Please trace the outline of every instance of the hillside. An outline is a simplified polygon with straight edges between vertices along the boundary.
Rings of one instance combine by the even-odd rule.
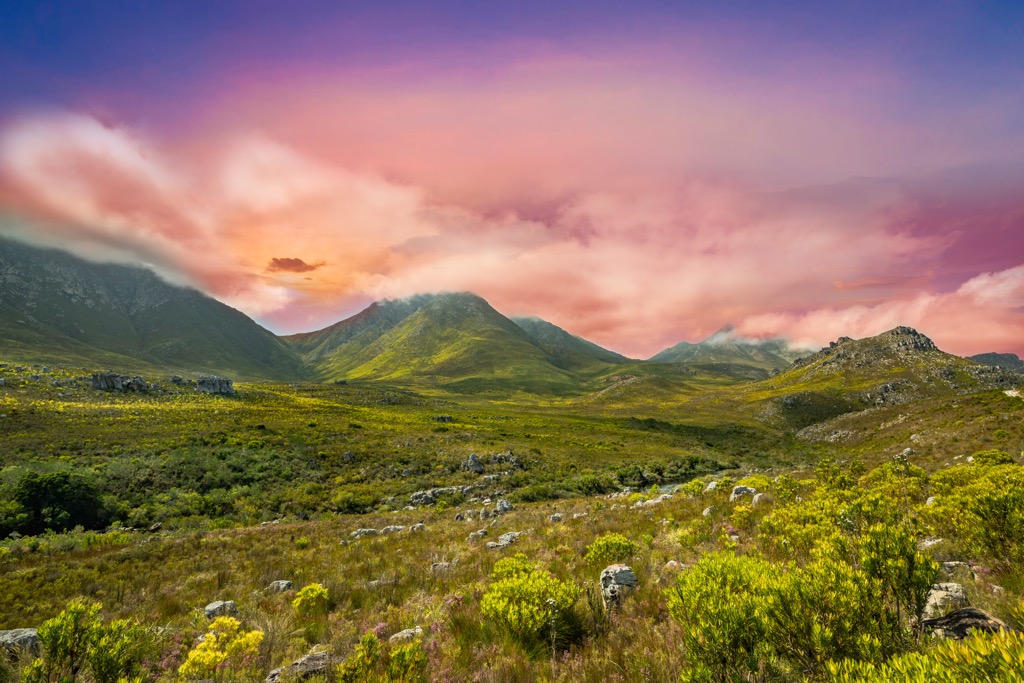
[[[740,365],[758,368],[767,371],[785,369],[794,361],[809,354],[806,350],[793,349],[784,339],[752,340],[734,336],[732,326],[727,326],[707,339],[697,343],[682,342],[660,352],[648,360],[655,362],[680,362],[706,364]]]
[[[1010,353],[992,353],[975,354],[967,359],[981,364],[999,367],[1018,372],[1024,372],[1024,360],[1021,360],[1016,354]]]
[[[298,356],[283,342],[240,312],[197,291],[168,284],[147,269],[120,265],[92,263],[57,250],[40,249],[0,238],[0,343],[7,354],[38,360],[55,359],[127,370],[158,369],[186,373],[198,372],[231,374],[235,376],[284,379],[304,376],[304,370]]]
[[[634,362],[538,318],[506,318],[483,299],[471,293],[419,294],[405,299],[375,302],[356,315],[316,332],[291,335],[284,338],[321,377],[328,380],[353,379],[440,386],[463,391],[506,389],[540,392],[579,392],[585,379],[614,371],[617,366]]]
[[[573,389],[578,382],[571,372],[556,365],[547,351],[534,343],[524,329],[496,311],[484,299],[469,293],[450,293],[434,295],[422,295],[399,301],[378,302],[353,317],[317,332],[289,336],[285,338],[321,376],[327,379],[370,379],[402,384],[427,383],[460,390],[497,389],[521,389],[535,391],[564,391]]]

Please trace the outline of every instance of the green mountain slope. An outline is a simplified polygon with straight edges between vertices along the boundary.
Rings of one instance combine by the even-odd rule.
[[[707,339],[698,343],[682,342],[660,352],[648,360],[656,362],[677,362],[713,364],[746,365],[769,371],[787,368],[794,361],[801,357],[806,356],[808,352],[791,348],[784,339],[775,339],[754,341],[732,336],[732,326],[728,326]]]
[[[858,340],[843,337],[817,353],[798,361],[789,369],[769,379],[749,385],[740,390],[748,399],[768,404],[765,416],[780,418],[789,425],[799,428],[827,420],[839,415],[870,408],[898,405],[938,397],[948,397],[1018,385],[1021,375],[999,368],[983,365],[940,351],[928,337],[908,327],[898,327],[874,337]]]
[[[974,355],[967,358],[969,360],[986,365],[1000,367],[1018,372],[1024,372],[1024,360],[1021,360],[1016,354],[1010,353],[995,353],[993,352]]]
[[[482,298],[467,292],[432,295],[422,295],[399,301],[378,302],[357,315],[317,332],[295,335],[285,338],[326,379],[373,379],[405,384],[431,384],[459,390],[517,389],[532,391],[569,391],[578,384],[571,372],[554,365],[544,349],[534,344],[522,328],[496,311]]]
[[[91,263],[60,251],[35,248],[14,241],[0,240],[0,349],[24,359],[61,360],[117,369],[162,369],[184,372],[224,373],[239,377],[283,379],[301,377],[306,373],[299,358],[289,346],[243,314],[195,290],[169,285],[147,269],[119,265]]]
[[[595,367],[594,361],[604,364],[620,364],[634,362],[624,356],[606,349],[583,338],[576,336],[553,324],[537,317],[516,317],[511,320],[523,330],[534,345],[544,350],[553,365],[566,369],[591,369]]]

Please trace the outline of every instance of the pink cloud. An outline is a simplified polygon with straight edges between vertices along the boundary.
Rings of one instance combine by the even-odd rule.
[[[697,171],[712,145],[694,138],[688,144],[710,148],[676,165],[670,157],[683,143],[674,138],[660,151],[656,128],[603,147],[573,99],[564,101],[566,123],[548,124],[551,105],[537,98],[490,101],[462,139],[448,121],[452,105],[424,94],[426,102],[395,109],[391,138],[375,125],[388,98],[356,110],[343,128],[367,127],[366,136],[341,149],[336,138],[313,150],[307,139],[300,112],[292,135],[244,132],[170,140],[97,122],[79,114],[53,113],[24,118],[0,130],[0,173],[28,236],[100,258],[143,261],[175,281],[193,284],[286,333],[325,326],[373,299],[442,290],[475,290],[505,313],[537,315],[624,353],[645,357],[680,340],[706,337],[726,323],[740,321],[743,335],[784,334],[809,344],[898,324],[918,324],[940,342],[974,352],[993,349],[1021,331],[1020,277],[1014,269],[979,275],[946,295],[932,274],[950,250],[949,234],[918,229],[919,199],[899,182],[875,182],[780,193],[756,192],[748,181]],[[765,140],[757,153],[762,164],[782,148]],[[596,96],[590,105],[610,107],[610,121],[618,121],[615,100]],[[540,130],[510,128],[523,115]],[[631,150],[636,144],[653,145],[650,159]],[[951,321],[969,322],[974,344]],[[616,154],[623,155],[625,172],[615,171]],[[380,164],[368,162],[374,150],[383,150]],[[552,144],[560,132],[569,137],[566,146]],[[629,105],[648,112],[638,94]],[[408,143],[408,160],[396,151]],[[485,135],[486,114],[495,128]],[[267,268],[275,262],[298,267]]]

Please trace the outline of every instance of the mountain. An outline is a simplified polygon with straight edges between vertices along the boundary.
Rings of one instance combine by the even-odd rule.
[[[808,354],[807,352],[791,348],[784,339],[752,340],[734,336],[732,326],[727,326],[704,341],[696,343],[682,342],[662,351],[649,359],[653,362],[682,362],[698,364],[726,364],[751,366],[769,371],[778,370],[789,367],[793,361]]]
[[[749,385],[747,392],[770,404],[769,413],[781,416],[788,423],[799,428],[843,414],[868,408],[899,405],[923,399],[964,394],[1019,385],[1022,379],[1019,374],[999,368],[983,365],[940,351],[928,337],[909,327],[898,327],[876,336],[859,340],[843,337],[813,355],[797,361],[788,369],[769,379]]]
[[[571,357],[575,362],[585,357],[603,367],[605,362],[593,356],[599,352],[610,353],[561,331],[563,336],[576,341],[571,350],[564,350],[556,344],[540,344],[522,327],[493,309],[484,299],[469,293],[447,293],[432,295],[418,295],[404,300],[376,302],[358,314],[322,330],[284,337],[295,350],[326,379],[375,379],[401,383],[425,381],[457,389],[484,389],[567,390],[577,385],[579,380],[559,361]],[[543,333],[565,340],[546,328]]]
[[[1010,353],[984,353],[967,357],[969,360],[986,365],[998,367],[1019,372],[1024,372],[1024,360],[1021,360],[1016,354]]]
[[[67,361],[120,370],[163,370],[228,374],[240,378],[290,379],[305,376],[301,360],[285,343],[240,312],[193,289],[169,285],[148,269],[121,265],[92,263],[58,250],[38,248],[0,238],[0,346],[4,352],[40,360]]]
[[[574,335],[551,323],[536,317],[517,317],[510,319],[525,332],[532,343],[545,351],[551,363],[559,367],[569,369],[591,366],[595,360],[604,363],[618,364],[634,362],[631,359],[603,348],[585,339]]]

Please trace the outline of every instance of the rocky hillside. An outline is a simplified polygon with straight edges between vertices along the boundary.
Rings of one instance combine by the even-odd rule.
[[[147,269],[120,265],[91,263],[60,251],[39,249],[9,240],[0,240],[0,346],[9,353],[32,358],[62,358],[92,365],[106,365],[124,369],[153,367],[178,371],[225,373],[241,377],[294,378],[305,376],[299,356],[282,341],[243,314],[195,290],[168,284]]]

